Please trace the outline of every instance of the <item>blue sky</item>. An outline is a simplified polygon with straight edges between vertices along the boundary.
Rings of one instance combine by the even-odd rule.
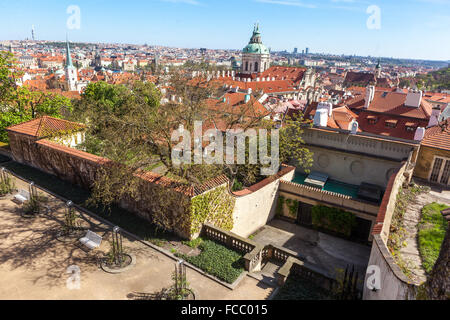
[[[0,0],[0,40],[23,39],[30,36],[31,25],[35,25],[37,39],[64,40],[67,32],[71,41],[132,43],[194,48],[199,47],[233,49],[241,49],[248,43],[254,23],[259,21],[264,43],[273,50],[293,50],[294,46],[300,49],[307,47],[313,52],[443,60],[450,60],[450,0],[285,0],[129,0],[125,1],[103,0],[13,0]],[[66,24],[69,15],[66,11],[69,5],[78,5],[81,11],[81,30],[68,30]],[[366,24],[370,15],[366,11],[370,5],[377,5],[381,11],[380,29],[369,29]]]

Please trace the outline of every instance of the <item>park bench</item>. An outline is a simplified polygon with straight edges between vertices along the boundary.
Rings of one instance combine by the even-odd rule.
[[[19,194],[18,192],[14,197],[14,199],[18,202],[22,204],[23,203],[30,200],[30,193],[28,191],[24,190],[19,190]]]
[[[89,230],[88,230],[84,238],[79,239],[80,242],[84,245],[90,249],[94,249],[99,247],[100,246],[102,241],[102,237],[93,232]]]

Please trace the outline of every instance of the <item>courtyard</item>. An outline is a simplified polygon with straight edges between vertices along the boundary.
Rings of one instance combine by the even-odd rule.
[[[157,293],[173,284],[171,277],[176,260],[142,242],[123,235],[123,245],[125,252],[136,256],[136,263],[131,269],[119,274],[108,274],[100,268],[98,261],[109,251],[112,227],[85,214],[78,213],[87,227],[104,238],[101,245],[97,250],[87,251],[78,241],[64,242],[57,239],[56,234],[63,224],[65,206],[64,202],[48,194],[43,194],[48,200],[44,213],[31,220],[20,216],[20,206],[12,201],[12,195],[0,200],[0,299],[12,299],[29,300],[38,299],[51,300],[55,299],[72,300],[109,300],[138,299]],[[274,288],[246,275],[236,288],[232,290],[190,268],[187,268],[187,279],[198,300],[263,300],[269,298]],[[70,290],[67,284],[73,276],[68,269],[71,265],[80,268],[80,289]],[[24,182],[17,180],[16,185],[20,190],[28,187]]]
[[[271,243],[288,249],[298,254],[299,257],[303,257],[308,262],[332,276],[337,276],[340,271],[345,271],[348,265],[352,268],[353,264],[361,279],[364,278],[371,251],[371,247],[332,236],[279,219],[275,219],[261,229],[255,234],[253,239],[260,243],[267,244]]]

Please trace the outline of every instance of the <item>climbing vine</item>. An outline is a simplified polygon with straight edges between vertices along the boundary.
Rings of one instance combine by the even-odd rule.
[[[209,192],[193,198],[191,202],[191,236],[201,231],[201,228],[204,223],[210,223],[217,227],[230,231],[234,228],[233,211],[235,204],[235,199],[228,191],[227,185],[215,189]]]
[[[295,200],[291,199],[287,199],[286,202],[287,206],[289,210],[289,216],[293,218],[297,218],[298,210],[299,206],[299,202]]]
[[[344,211],[340,209],[334,208],[319,205],[312,207],[312,222],[314,226],[326,229],[342,234],[346,236],[351,236],[352,228],[356,225],[355,215],[352,213]]]
[[[281,196],[279,196],[276,210],[276,214],[279,216],[282,216],[283,214],[283,209],[285,201],[285,197]]]
[[[299,202],[295,200],[283,197],[284,196],[279,196],[276,210],[276,214],[279,216],[283,216],[284,214],[284,207],[285,203],[289,211],[288,213],[291,218],[297,218],[297,215],[299,206]]]

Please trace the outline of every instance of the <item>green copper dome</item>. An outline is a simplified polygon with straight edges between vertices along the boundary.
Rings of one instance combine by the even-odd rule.
[[[263,44],[261,39],[261,35],[259,31],[259,25],[257,24],[256,23],[253,33],[252,37],[248,45],[243,49],[243,53],[265,54],[270,54],[270,53],[267,47]]]

